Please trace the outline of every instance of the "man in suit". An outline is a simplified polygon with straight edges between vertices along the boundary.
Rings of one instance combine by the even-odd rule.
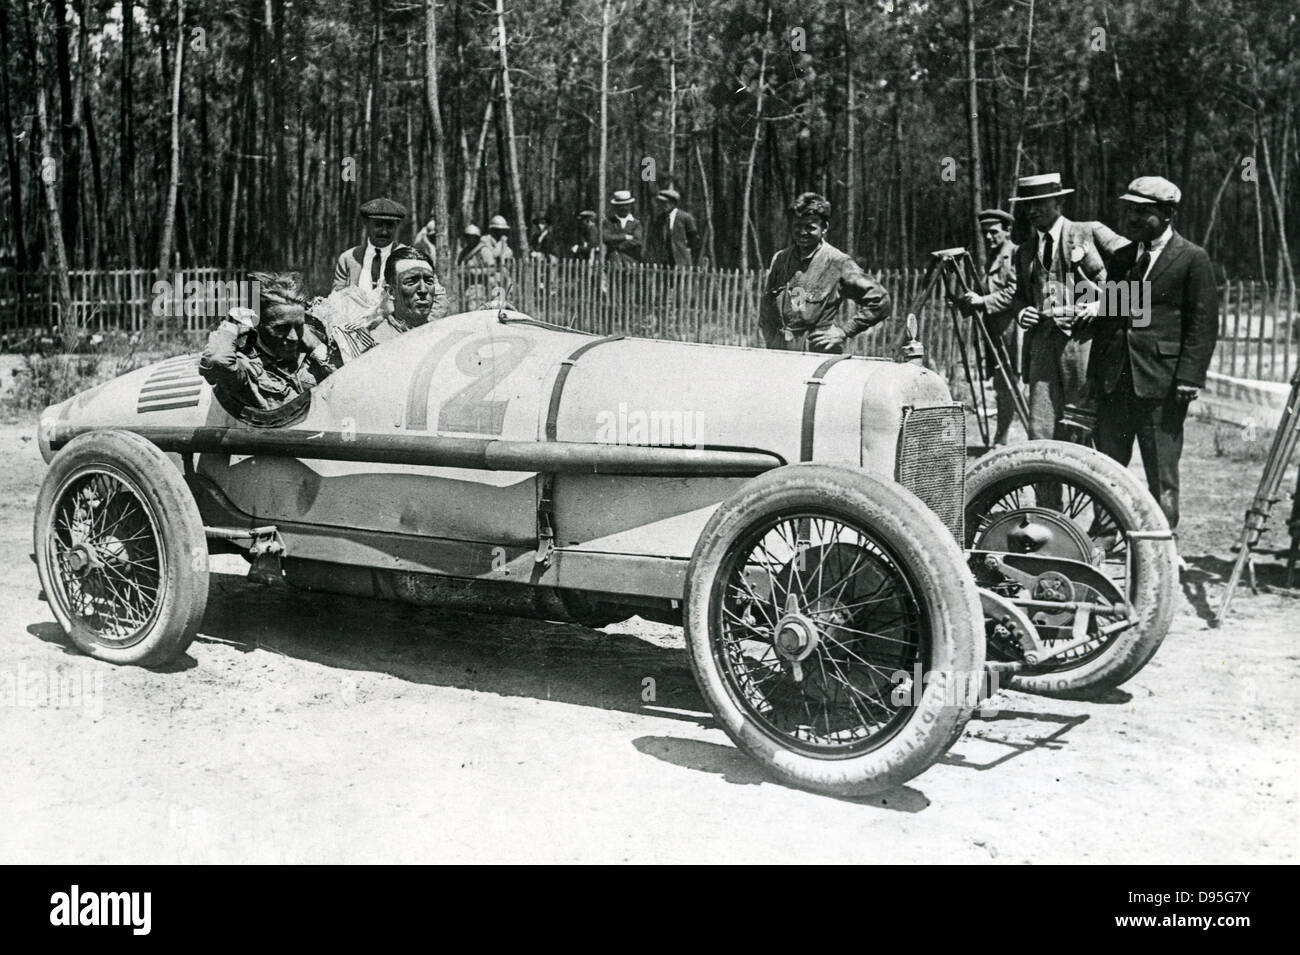
[[[1023,344],[1024,377],[1029,386],[1030,438],[1086,441],[1091,433],[1096,404],[1089,390],[1086,373],[1093,322],[1101,307],[1098,290],[1107,278],[1106,261],[1128,242],[1104,224],[1095,221],[1073,222],[1062,216],[1062,198],[1075,190],[1062,187],[1058,173],[1021,177],[1012,203],[1019,203],[1034,230],[1029,239],[1018,247],[1014,256],[1016,289],[1011,305],[1025,334]]]
[[[1097,449],[1127,465],[1136,438],[1150,490],[1173,528],[1179,521],[1179,471],[1184,422],[1189,404],[1199,396],[1218,336],[1218,298],[1212,265],[1206,252],[1174,231],[1172,222],[1182,195],[1178,187],[1162,177],[1140,177],[1132,181],[1121,198],[1124,208],[1123,228],[1134,243],[1116,255],[1112,275],[1125,283],[1110,294],[1120,305],[1098,320],[1088,374],[1098,394]]]
[[[701,246],[699,231],[693,216],[678,207],[682,196],[675,188],[669,187],[658,192],[657,197],[662,213],[660,225],[660,237],[657,250],[657,260],[662,264],[679,267],[691,267],[695,265]]]
[[[983,311],[985,325],[993,341],[1000,342],[1007,363],[1005,378],[998,370],[992,355],[988,356],[985,376],[993,379],[996,399],[997,421],[993,445],[999,447],[1006,444],[1015,409],[1014,400],[1009,388],[1018,387],[1019,371],[1019,330],[1012,304],[1016,292],[1015,255],[1016,247],[1011,241],[1010,231],[1013,220],[1012,214],[1000,209],[984,209],[977,216],[988,256],[986,271],[987,294],[969,291],[961,298],[966,307]]]
[[[579,241],[571,247],[570,252],[572,257],[580,260],[591,261],[595,258],[599,250],[599,232],[597,214],[591,210],[583,210],[577,216]]]
[[[530,256],[535,259],[540,259],[553,262],[558,259],[561,251],[558,239],[553,229],[548,214],[539,214],[534,219],[534,231],[530,241]]]
[[[634,216],[632,207],[636,201],[629,190],[616,190],[610,202],[612,208],[610,216],[606,219],[604,240],[609,261],[629,264],[642,262],[643,252],[643,224]]]
[[[760,326],[767,348],[842,355],[852,337],[884,320],[890,313],[890,299],[883,286],[865,273],[853,258],[825,241],[831,210],[830,202],[817,193],[802,193],[790,208],[792,245],[777,252],[771,261],[760,305]]]
[[[341,253],[337,260],[332,291],[338,291],[348,286],[357,286],[367,291],[383,286],[384,267],[389,256],[397,248],[407,248],[404,244],[394,242],[397,228],[406,215],[406,209],[400,204],[384,196],[364,202],[359,211],[365,221],[366,239],[360,244]]]

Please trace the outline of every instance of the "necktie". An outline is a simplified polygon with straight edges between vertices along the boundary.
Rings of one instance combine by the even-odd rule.
[[[379,283],[381,274],[382,262],[382,253],[380,249],[375,249],[371,265],[371,285],[376,287]]]
[[[1131,314],[1138,316],[1145,316],[1147,304],[1145,293],[1145,276],[1150,265],[1151,259],[1150,249],[1144,246],[1129,273],[1128,279],[1130,288]]]
[[[1053,257],[1053,241],[1051,233],[1046,233],[1043,240],[1042,265],[1044,271],[1050,271]]]

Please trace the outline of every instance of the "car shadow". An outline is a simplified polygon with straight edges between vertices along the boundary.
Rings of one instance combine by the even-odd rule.
[[[983,772],[995,769],[1020,756],[1042,749],[1053,750],[1067,746],[1066,734],[1089,719],[1087,714],[1069,715],[997,708],[976,711],[962,736],[940,760],[940,764]]]
[[[199,641],[226,645],[242,652],[271,652],[343,670],[378,672],[412,683],[467,689],[510,697],[528,697],[684,721],[709,728],[715,725],[693,679],[685,653],[680,648],[659,646],[613,627],[601,632],[580,625],[425,608],[394,602],[296,590],[281,584],[261,586],[234,574],[212,573],[207,611]]]
[[[643,736],[634,740],[633,744],[639,752],[678,767],[720,776],[725,782],[735,785],[769,785],[784,788],[792,788],[767,776],[755,762],[735,747],[706,741],[665,736]],[[827,797],[854,804],[904,812],[919,812],[930,806],[930,800],[921,792],[909,786],[902,786],[880,794],[858,797]]]

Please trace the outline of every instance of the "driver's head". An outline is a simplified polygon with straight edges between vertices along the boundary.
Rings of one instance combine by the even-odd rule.
[[[277,361],[289,361],[295,358],[302,347],[305,315],[305,302],[295,276],[260,273],[253,273],[257,281],[260,316],[256,331],[256,342],[259,349]]]
[[[408,326],[422,325],[428,321],[438,283],[432,262],[426,254],[414,248],[406,247],[394,251],[389,257],[385,265],[385,281],[393,299],[393,314],[398,321]]]

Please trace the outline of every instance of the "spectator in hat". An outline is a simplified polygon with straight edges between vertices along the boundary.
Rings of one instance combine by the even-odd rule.
[[[366,238],[362,243],[341,253],[337,260],[332,291],[338,291],[348,286],[357,286],[368,292],[382,286],[384,265],[394,249],[407,247],[394,241],[398,226],[406,215],[406,208],[385,196],[367,201],[359,209],[365,224]]]
[[[791,245],[777,252],[770,263],[760,307],[760,326],[767,348],[835,354],[843,353],[852,337],[884,320],[890,312],[889,293],[850,257],[825,240],[831,212],[830,203],[818,193],[802,193],[791,206]]]
[[[590,261],[595,257],[599,248],[599,235],[596,212],[589,210],[583,210],[578,216],[579,241],[571,247],[570,253],[574,258]]]
[[[1014,257],[1016,289],[1011,303],[1024,334],[1022,363],[1029,388],[1030,438],[1088,441],[1095,416],[1095,401],[1088,386],[1086,371],[1093,332],[1092,322],[1101,311],[1099,289],[1107,279],[1107,261],[1128,242],[1099,221],[1073,222],[1062,215],[1062,199],[1075,190],[1063,187],[1057,172],[1020,178],[1013,202],[1023,209],[1033,230],[1028,240],[1018,246]]]
[[[1202,389],[1218,335],[1218,298],[1213,268],[1206,251],[1175,232],[1172,224],[1182,196],[1178,186],[1159,176],[1143,176],[1132,181],[1123,195],[1123,230],[1134,243],[1116,254],[1111,273],[1126,293],[1109,295],[1117,304],[1098,320],[1087,373],[1098,395],[1096,447],[1126,466],[1136,438],[1149,487],[1173,529],[1179,524],[1180,464],[1186,410]]]
[[[530,254],[533,258],[554,261],[560,256],[560,246],[553,229],[548,215],[540,214],[535,217],[533,222],[534,230],[530,239]]]
[[[967,308],[982,311],[985,325],[996,348],[1000,346],[1003,368],[999,369],[994,355],[987,356],[985,377],[992,377],[996,398],[997,420],[993,443],[995,448],[1006,444],[1015,407],[1011,389],[1019,387],[1019,329],[1011,306],[1016,290],[1014,255],[1016,248],[1009,237],[1013,216],[1002,209],[984,209],[977,214],[988,258],[986,268],[986,295],[971,290],[962,296],[962,304]]]
[[[484,238],[480,229],[471,222],[465,226],[460,236],[461,248],[457,258],[457,265],[462,268],[480,269],[493,267],[495,260],[491,251]]]
[[[499,268],[504,266],[513,260],[513,251],[509,244],[509,225],[504,216],[497,214],[490,219],[488,227],[488,234],[483,240],[494,265]]]
[[[656,247],[657,262],[678,267],[690,267],[695,265],[701,249],[701,238],[694,217],[679,207],[681,199],[680,193],[672,186],[659,191],[656,198],[661,210]]]
[[[638,263],[643,259],[643,224],[633,215],[634,198],[629,190],[616,190],[610,202],[612,212],[606,220],[604,240],[609,260],[613,262]]]

